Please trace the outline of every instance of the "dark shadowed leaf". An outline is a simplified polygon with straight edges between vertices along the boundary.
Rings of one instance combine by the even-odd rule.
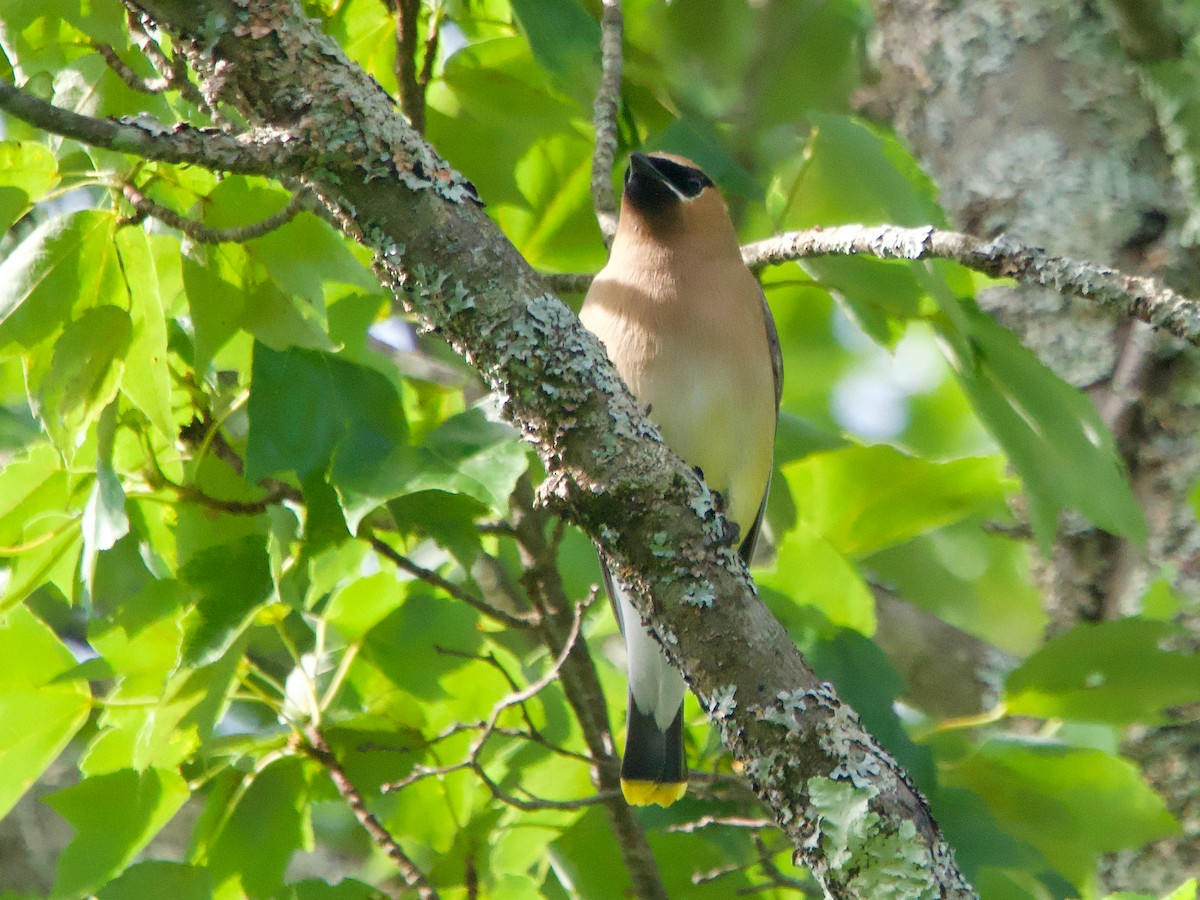
[[[1162,722],[1164,708],[1200,702],[1200,656],[1161,649],[1161,644],[1179,631],[1168,623],[1135,618],[1116,621],[1081,624],[1047,643],[1007,677],[1004,702],[1012,714],[1123,724]]]

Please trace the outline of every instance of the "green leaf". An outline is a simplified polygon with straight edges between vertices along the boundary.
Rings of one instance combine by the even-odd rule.
[[[364,882],[346,877],[334,885],[320,879],[309,879],[288,886],[287,891],[283,896],[286,900],[387,900],[388,895]]]
[[[387,507],[398,532],[419,540],[431,539],[453,556],[462,568],[469,571],[481,548],[480,532],[476,525],[477,521],[488,514],[488,507],[477,500],[464,494],[453,494],[437,490],[431,490],[407,494],[389,501]],[[590,551],[594,557],[594,549],[589,545]]]
[[[860,119],[835,113],[812,113],[809,117],[815,129],[808,158],[790,198],[781,225],[792,228],[849,224],[890,224],[902,226],[945,225],[945,216],[935,203],[935,188],[896,137]]]
[[[245,249],[236,243],[215,245],[195,245],[182,255],[182,276],[194,333],[194,367],[201,372],[205,371],[214,357],[236,333],[240,325],[249,294],[255,283]]]
[[[127,291],[131,300],[132,338],[127,357],[128,361],[121,379],[121,390],[137,408],[143,412],[161,436],[173,441],[177,436],[171,404],[171,377],[169,367],[167,326],[159,275],[149,241],[144,229],[127,227],[117,231],[115,242]]]
[[[4,234],[8,229],[31,209],[32,205],[52,189],[59,181],[57,162],[50,150],[42,144],[30,141],[1,141],[0,146],[0,235]]]
[[[48,530],[47,513],[60,512],[72,506],[72,488],[59,456],[48,444],[43,443],[30,449],[26,454],[7,463],[0,471],[0,546],[15,546],[40,536]]]
[[[1003,497],[1011,484],[1005,476],[1003,458],[983,457],[939,462],[912,457],[886,445],[851,447],[807,456],[781,467],[801,525],[826,538],[837,551],[852,558],[862,557],[973,515],[985,514],[1004,515]]]
[[[591,168],[591,144],[577,133],[551,135],[535,142],[516,164],[514,174],[524,200],[523,204],[498,204],[493,207],[497,222],[530,263],[538,268],[565,271],[600,267],[603,261],[590,190]]]
[[[149,769],[140,773],[127,770],[85,778],[81,783],[50,795],[46,800],[75,829],[75,835],[58,860],[53,896],[68,898],[90,894],[126,867],[179,810],[191,794],[185,780],[175,770]]]
[[[1059,511],[1068,507],[1079,511],[1102,529],[1144,543],[1147,525],[1134,497],[1111,432],[1101,420],[1089,398],[1050,371],[1006,329],[975,308],[965,310],[969,329],[969,351],[960,342],[948,341],[954,367],[979,416],[1004,449],[1023,482],[1030,499],[1030,516],[1034,534],[1044,551],[1054,539]],[[955,298],[945,298],[946,303],[959,304]]]
[[[118,306],[101,305],[86,310],[79,318],[67,325],[56,343],[48,368],[42,371],[40,363],[33,368],[39,374],[30,376],[31,383],[38,385],[36,411],[61,453],[70,458],[90,427],[116,395],[125,365],[125,355],[131,339],[132,324],[128,313]]]
[[[826,538],[802,524],[787,533],[779,543],[775,563],[770,570],[756,570],[755,577],[760,584],[786,595],[794,604],[815,606],[832,623],[869,635],[873,633],[876,625],[874,599],[870,589],[849,560]]]
[[[326,282],[348,284],[365,290],[380,291],[379,281],[355,257],[342,237],[328,223],[309,212],[302,212],[278,228],[242,244],[249,259],[261,265],[286,295],[303,298],[323,317]],[[283,210],[289,199],[289,194],[260,179],[232,176],[219,182],[204,200],[204,222],[211,227],[222,228],[243,227],[255,224]]]
[[[389,570],[353,580],[333,594],[324,612],[324,618],[336,627],[341,635],[349,642],[357,642],[376,625],[402,605],[417,581],[401,581]]]
[[[26,549],[16,559],[15,565],[9,570],[7,582],[0,597],[0,614],[3,614],[48,582],[53,582],[67,570],[66,581],[72,581],[82,543],[79,520],[76,519],[29,542]],[[69,587],[62,592],[69,596],[71,592]]]
[[[127,868],[120,876],[103,887],[96,894],[97,900],[144,900],[148,897],[168,897],[172,900],[210,900],[213,895],[211,881],[207,872],[203,869],[175,862],[155,860],[147,860]]]
[[[23,240],[0,264],[0,349],[15,343],[26,349],[31,349],[53,335],[70,319],[73,306],[85,307],[120,298],[123,292],[116,280],[116,257],[111,245],[115,216],[111,213],[88,210],[59,217],[42,224]]]
[[[1156,897],[1156,895],[1123,891],[1107,894],[1103,900],[1196,900],[1198,883],[1194,878],[1185,882],[1178,888],[1160,897]]]
[[[224,654],[231,644],[252,622],[262,604],[271,596],[273,585],[265,536],[249,535],[240,540],[207,548],[194,555],[179,571],[180,579],[200,593],[190,625],[185,647],[184,663],[191,666],[207,664]]]
[[[948,783],[966,786],[984,798],[997,821],[1014,835],[1036,847],[1055,868],[1081,888],[1091,876],[1093,867],[1101,855],[1178,833],[1179,827],[1160,798],[1145,784],[1135,764],[1101,751],[994,739],[944,773]]]
[[[75,658],[49,628],[23,606],[16,606],[0,619],[0,685],[0,795],[0,818],[8,814],[17,801],[59,754],[86,720],[91,704],[91,696],[86,681],[55,682],[55,678],[75,667]]]
[[[284,874],[295,851],[311,847],[311,816],[309,776],[303,759],[291,757],[278,760],[252,776],[248,789],[231,800],[217,792],[211,793],[205,817],[215,813],[224,823],[215,834],[204,835],[200,848],[219,895],[237,888],[243,895],[254,897],[277,897],[284,885]]]
[[[255,345],[249,409],[250,431],[247,450],[246,479],[252,482],[281,471],[294,471],[302,480],[325,472],[337,448],[340,468],[349,472],[365,472],[382,463],[392,448],[403,443],[406,435],[402,406],[396,387],[377,371],[326,354],[297,348],[279,352],[260,343]]]
[[[1116,725],[1162,723],[1165,708],[1200,702],[1200,656],[1162,650],[1160,645],[1179,630],[1168,623],[1136,618],[1092,624],[1082,624],[1046,643],[1009,675],[1005,687],[1005,704],[1011,714],[1110,723]]]
[[[600,27],[578,0],[512,0],[513,13],[528,39],[534,55],[540,65],[557,77],[559,83],[578,97],[591,99],[599,79],[598,54]]]
[[[362,640],[362,648],[351,671],[351,681],[370,709],[399,725],[421,728],[431,716],[439,720],[449,714],[446,708],[447,691],[441,679],[467,665],[469,661],[459,656],[439,652],[438,647],[447,647],[462,654],[475,652],[483,640],[477,629],[478,614],[464,604],[431,594],[432,589],[414,585],[408,592],[402,605],[369,630]]]
[[[333,480],[341,495],[351,529],[369,511],[389,499],[422,491],[438,490],[473,497],[502,516],[507,510],[509,496],[529,463],[525,448],[509,425],[489,420],[481,409],[474,408],[447,420],[415,447],[406,443],[398,445],[384,458],[368,464],[375,452],[374,446],[364,455],[353,442],[338,449],[333,471]]]

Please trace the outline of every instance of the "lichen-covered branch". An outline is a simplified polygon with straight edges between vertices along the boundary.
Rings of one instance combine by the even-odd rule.
[[[617,143],[617,119],[619,107],[623,60],[622,52],[623,16],[620,0],[603,0],[601,23],[601,42],[602,68],[600,84],[594,101],[593,116],[595,131],[591,186],[596,216],[606,245],[610,244],[616,232],[617,222],[617,205],[612,185],[612,174]]]
[[[298,169],[349,233],[375,252],[377,274],[425,326],[437,332],[475,367],[503,401],[506,414],[537,450],[548,474],[540,496],[585,530],[613,563],[621,580],[631,585],[658,638],[684,674],[757,792],[795,847],[796,856],[833,896],[972,896],[921,795],[848,707],[807,667],[785,630],[758,598],[711,495],[697,474],[667,450],[594,338],[546,287],[480,208],[473,191],[398,114],[384,91],[350,62],[336,42],[305,17],[299,3],[276,0],[140,0],[139,5],[182,46],[201,79],[221,79],[223,97],[285,150],[283,173]],[[117,148],[135,154],[158,138],[140,137]],[[236,162],[223,155],[206,163],[221,170]]]
[[[915,228],[844,226],[783,234],[743,247],[743,256],[752,268],[790,260],[828,255],[866,254],[885,259],[950,259],[996,278],[1012,278],[1025,284],[1035,284],[1096,302],[1120,314],[1140,320],[1195,344],[1200,344],[1200,306],[1152,278],[1131,275],[1098,264],[1049,255],[1038,248],[1025,246],[1003,235],[992,240],[926,226]]]
[[[263,126],[236,135],[209,128],[197,128],[186,125],[168,126],[141,118],[116,121],[81,115],[50,104],[0,78],[0,110],[44,130],[88,144],[161,162],[197,164],[213,170],[258,175],[299,174],[304,166],[313,164],[312,147],[283,128]]]
[[[1200,304],[1151,278],[1131,275],[1103,265],[1046,254],[1040,248],[1025,246],[1003,235],[991,240],[928,226],[916,227],[846,225],[785,233],[743,246],[743,260],[753,269],[822,256],[866,255],[884,259],[947,259],[996,278],[1010,278],[1087,299],[1200,346]],[[582,273],[544,275],[547,284],[558,293],[579,293],[585,291],[593,275]]]

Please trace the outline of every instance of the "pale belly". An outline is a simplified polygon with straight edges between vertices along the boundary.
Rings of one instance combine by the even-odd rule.
[[[688,355],[665,347],[622,374],[639,400],[650,406],[650,417],[660,429],[667,445],[689,465],[701,469],[708,486],[723,496],[726,514],[744,535],[754,522],[769,481],[775,429],[774,386],[764,340],[761,364],[752,366],[718,359],[698,363]]]

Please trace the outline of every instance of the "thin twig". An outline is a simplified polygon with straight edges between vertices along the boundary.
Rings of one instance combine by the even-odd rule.
[[[418,29],[421,0],[390,0],[390,4],[395,13],[396,53],[394,68],[399,90],[399,101],[401,109],[415,131],[423,135],[425,130],[425,106],[424,87],[418,78],[416,57],[418,44]]]
[[[527,800],[516,797],[503,790],[486,772],[481,761],[484,747],[493,735],[501,733],[498,727],[499,718],[505,711],[519,705],[524,718],[529,722],[529,715],[523,705],[557,679],[579,636],[586,609],[594,599],[594,594],[575,606],[572,627],[565,644],[552,665],[542,676],[524,688],[512,691],[494,705],[486,721],[479,723],[453,723],[427,743],[431,745],[461,731],[478,729],[479,733],[472,741],[463,760],[439,767],[416,766],[403,780],[383,785],[382,790],[389,793],[401,791],[415,783],[430,777],[443,777],[457,771],[470,770],[486,785],[497,800],[524,811],[547,809],[571,810],[606,802],[613,798],[600,794],[572,800],[555,800],[533,797]],[[439,647],[442,652],[481,658]],[[497,664],[509,682],[513,683],[507,672]]]
[[[315,204],[311,194],[295,193],[282,210],[257,222],[244,226],[221,228],[213,228],[191,219],[153,201],[131,184],[125,183],[122,188],[124,195],[133,207],[138,217],[126,221],[135,222],[147,216],[155,218],[185,234],[194,241],[201,244],[240,243],[264,236],[288,223],[300,212],[308,209]]]
[[[442,16],[442,9],[439,5],[431,10],[429,19],[428,32],[423,51],[423,57],[421,69],[417,76],[417,83],[424,99],[424,92],[431,80],[438,51]]]
[[[149,34],[142,15],[135,13],[131,7],[126,6],[126,22],[127,28],[134,42],[153,67],[169,86],[179,91],[184,98],[206,112],[215,120],[217,116],[217,110],[211,106],[200,90],[188,77],[187,65],[181,53],[168,57],[159,44]]]
[[[612,185],[612,175],[617,144],[617,123],[622,75],[622,52],[623,18],[620,0],[603,0],[601,23],[601,40],[602,68],[600,84],[595,98],[593,115],[595,130],[595,141],[591,179],[591,185],[596,215],[606,246],[611,245],[617,227],[617,205]]]
[[[608,798],[603,805],[636,896],[643,900],[667,900],[668,895],[656,860],[651,852],[644,829],[620,793],[620,761],[617,757],[603,693],[593,660],[582,642],[578,642],[574,653],[569,654],[562,671],[561,682],[564,694],[578,722],[592,758],[592,772],[599,796]],[[568,605],[566,591],[553,553],[545,537],[550,513],[536,504],[534,490],[528,478],[523,476],[510,498],[511,518],[524,572],[521,583],[534,607],[543,616],[538,631],[546,647],[563,648],[568,627],[565,621]]]
[[[159,94],[169,90],[172,86],[170,79],[161,75],[156,78],[144,78],[136,73],[116,52],[111,45],[104,43],[94,43],[94,48],[102,57],[106,63],[129,88],[140,93]]]
[[[465,603],[498,622],[513,628],[532,628],[537,622],[537,614],[518,615],[491,605],[480,597],[460,586],[449,581],[436,572],[423,567],[397,551],[380,538],[371,535],[370,540],[375,551],[390,560],[393,564],[417,578],[443,591],[455,599]]]
[[[329,747],[323,736],[316,726],[309,724],[304,730],[310,744],[305,749],[308,755],[321,764],[328,772],[336,788],[358,820],[374,841],[396,865],[408,885],[416,890],[421,900],[437,900],[438,894],[425,875],[408,856],[393,837],[367,808],[361,794],[350,780]]]
[[[990,241],[962,233],[938,230],[930,226],[914,228],[843,226],[787,233],[743,247],[743,257],[752,268],[814,256],[862,254],[887,259],[949,259],[993,277],[1010,278],[1088,299],[1142,321],[1196,344],[1200,344],[1200,306],[1151,278],[1129,275],[1101,265],[1048,255],[1040,249],[1024,246],[1002,235]]]
[[[761,818],[753,818],[733,816],[722,817],[718,816],[707,815],[695,821],[667,826],[667,832],[684,833],[693,833],[704,828],[715,825],[738,828],[752,829],[775,828],[775,822]]]

